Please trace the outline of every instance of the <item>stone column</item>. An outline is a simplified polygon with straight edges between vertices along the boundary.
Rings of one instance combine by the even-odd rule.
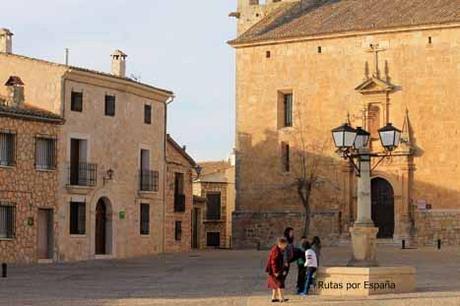
[[[376,238],[378,230],[374,225],[371,215],[371,189],[370,172],[371,168],[370,157],[368,149],[361,149],[360,152],[361,156],[359,157],[360,175],[358,178],[357,209],[357,218],[354,225],[350,230],[352,242],[353,255],[348,264],[350,266],[362,266],[366,267],[371,266],[377,266],[376,255]]]
[[[357,218],[355,224],[355,226],[373,227],[374,226],[371,215],[371,192],[370,169],[370,155],[360,155],[359,160],[360,175],[358,178],[358,182],[357,186],[358,190],[357,195]],[[364,154],[369,153],[367,149],[361,149],[359,154]]]

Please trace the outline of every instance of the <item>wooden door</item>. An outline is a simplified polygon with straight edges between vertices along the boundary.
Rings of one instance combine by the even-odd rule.
[[[53,256],[53,211],[50,209],[38,209],[38,219],[37,224],[38,232],[37,234],[38,238],[37,244],[38,259],[51,259]]]
[[[394,196],[393,189],[390,183],[384,179],[380,178],[376,178],[371,181],[372,197],[372,218],[374,222],[375,226],[379,228],[377,238],[393,238],[395,221],[394,223]]]
[[[195,208],[193,209],[192,218],[192,248],[197,249],[201,248],[200,247],[199,241],[200,233],[200,223],[199,218],[200,214],[200,210],[199,208]]]
[[[97,204],[96,208],[95,241],[95,253],[98,254],[106,254],[106,225],[107,221],[106,214],[106,206],[102,199]]]

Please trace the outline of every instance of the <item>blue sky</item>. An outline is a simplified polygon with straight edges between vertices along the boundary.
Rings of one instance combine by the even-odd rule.
[[[110,53],[118,48],[128,54],[127,74],[140,75],[141,81],[174,91],[177,97],[169,110],[169,131],[178,142],[187,146],[187,151],[197,160],[225,159],[232,148],[234,137],[234,52],[225,42],[235,36],[236,23],[228,14],[236,8],[236,0],[134,0],[99,0],[95,1],[81,0],[17,0],[4,2],[0,11],[0,27],[9,28],[14,33],[13,52],[58,62],[64,62],[65,47],[70,49],[70,64],[108,72],[110,68]]]

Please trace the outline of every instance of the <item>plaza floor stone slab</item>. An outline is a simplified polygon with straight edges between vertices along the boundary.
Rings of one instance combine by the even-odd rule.
[[[0,305],[118,305],[215,305],[219,306],[230,305],[270,305],[264,270],[267,251],[236,251],[216,250],[138,258],[123,260],[100,260],[74,263],[10,266],[8,278],[0,279]],[[295,285],[296,267],[292,267],[287,283],[287,292],[290,299],[288,304],[297,305],[430,305],[438,304],[446,305],[460,305],[460,248],[447,248],[440,250],[429,248],[402,250],[392,246],[378,246],[378,259],[381,264],[390,265],[411,265],[417,268],[417,289],[414,293],[354,298],[311,296],[304,298],[293,295]],[[323,248],[322,259],[324,265],[342,265],[346,263],[351,253],[350,247]]]

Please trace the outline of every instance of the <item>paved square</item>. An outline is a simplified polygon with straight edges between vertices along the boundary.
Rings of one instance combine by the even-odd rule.
[[[269,291],[266,287],[266,276],[264,270],[267,251],[219,251],[204,251],[173,255],[166,255],[125,260],[97,261],[52,265],[14,266],[9,267],[9,276],[5,279],[0,279],[0,305],[170,305],[269,305]],[[417,269],[417,292],[412,294],[379,296],[358,299],[312,296],[305,299],[289,294],[294,291],[296,271],[296,267],[292,268],[288,282],[289,304],[298,305],[428,305],[434,304],[451,305],[460,305],[460,248],[446,248],[439,251],[433,248],[403,250],[393,247],[379,247],[379,260],[381,264],[396,265],[414,265]],[[323,264],[328,265],[343,264],[349,258],[350,247],[335,247],[323,249]]]

